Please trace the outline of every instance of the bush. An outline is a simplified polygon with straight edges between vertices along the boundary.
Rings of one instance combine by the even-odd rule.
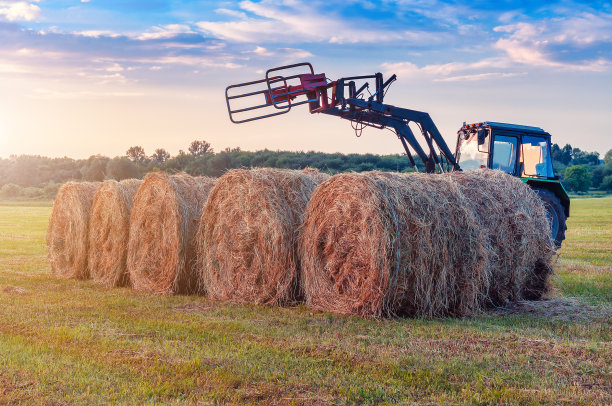
[[[42,189],[42,193],[45,198],[54,199],[56,196],[59,189],[61,185],[53,182],[49,182],[49,183],[45,185]]]
[[[579,192],[587,192],[591,185],[592,181],[592,177],[588,170],[585,166],[581,165],[576,165],[568,167],[565,171],[564,182],[572,191]]]
[[[5,198],[13,198],[17,197],[22,196],[23,190],[20,186],[13,184],[5,184],[0,190],[0,196],[4,197]]]
[[[612,175],[607,175],[609,176],[604,177],[600,185],[600,189],[605,191],[609,191],[612,192]]]
[[[41,188],[33,187],[27,187],[23,189],[22,195],[27,198],[30,199],[36,199],[41,198],[43,194],[43,190]]]

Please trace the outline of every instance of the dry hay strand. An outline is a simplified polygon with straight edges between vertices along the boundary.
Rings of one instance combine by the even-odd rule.
[[[120,181],[110,180],[103,182],[95,194],[92,205],[89,231],[89,267],[91,278],[98,283],[111,287],[127,286],[129,282],[129,275],[127,269],[127,250],[129,234],[129,222],[133,199],[142,181],[134,179]]]
[[[487,261],[488,250],[482,244],[483,238],[473,213],[464,196],[453,183],[441,176],[424,174],[398,174],[372,172],[368,173],[347,173],[335,175],[316,189],[308,205],[302,231],[300,250],[306,303],[314,309],[370,317],[405,315],[432,317],[452,315],[465,316],[479,311],[480,293],[488,282],[484,270]]]
[[[301,298],[299,283],[299,262],[296,251],[298,229],[302,222],[305,209],[315,187],[328,176],[317,172],[316,176],[302,171],[262,168],[249,170],[237,169],[229,171],[220,178],[211,192],[203,212],[198,235],[199,265],[205,288],[211,298],[238,303],[272,304],[283,305],[292,303]]]
[[[95,193],[100,184],[85,182],[80,183],[72,182],[67,182],[59,190],[54,203],[49,223],[46,239],[51,270],[53,275],[69,278],[85,279],[89,278],[88,263],[89,235],[89,222],[92,204]]]
[[[315,168],[308,167],[303,169],[300,171],[311,176],[318,182],[321,183],[328,179],[331,176],[326,173],[320,171],[319,169]]]
[[[137,290],[163,294],[176,293],[196,293],[199,285],[197,273],[195,269],[195,234],[197,230],[202,208],[215,180],[207,177],[192,177],[186,174],[170,175],[160,172],[148,174],[134,197],[130,223],[127,262],[132,287]]]
[[[456,172],[448,175],[469,198],[469,202],[475,212],[480,225],[487,233],[486,237],[491,250],[490,262],[488,269],[490,283],[488,291],[483,292],[486,306],[501,306],[524,299],[532,300],[539,299],[550,290],[550,277],[553,273],[552,262],[554,255],[554,247],[545,208],[541,200],[533,190],[519,179],[503,172],[495,170],[482,169],[474,171]]]

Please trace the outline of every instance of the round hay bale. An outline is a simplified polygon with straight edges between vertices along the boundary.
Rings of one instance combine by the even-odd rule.
[[[472,210],[456,186],[441,176],[424,174],[348,173],[335,175],[316,189],[308,205],[302,231],[300,250],[306,303],[314,309],[370,317],[405,315],[433,317],[450,315],[463,316],[478,312],[482,287],[488,283],[484,270],[488,253]]]
[[[113,180],[105,181],[98,189],[94,198],[91,211],[89,239],[89,266],[90,274],[93,280],[106,286],[113,287],[126,286],[130,283],[126,265],[130,215],[134,196],[143,181],[135,179],[130,179],[119,182]]]
[[[448,175],[469,199],[481,228],[486,231],[487,243],[491,249],[490,262],[487,270],[490,281],[488,290],[483,292],[484,306],[501,306],[524,299],[539,299],[550,290],[549,279],[553,272],[552,261],[554,254],[554,247],[544,205],[533,190],[519,179],[501,171],[482,169],[473,171],[455,172]]]
[[[89,224],[92,202],[99,183],[81,182],[83,183],[67,182],[59,190],[54,203],[49,223],[46,240],[51,271],[53,275],[69,278],[85,279],[89,278],[88,263],[89,235]]]
[[[186,174],[170,175],[160,172],[148,174],[134,197],[130,222],[127,264],[132,287],[137,290],[166,294],[173,293],[195,293],[198,289],[198,275],[195,269],[195,234],[198,228],[201,211],[210,190],[214,184],[215,179],[204,177],[192,177]]]
[[[294,302],[301,297],[298,278],[299,262],[296,251],[298,229],[302,221],[306,206],[314,189],[326,176],[318,172],[316,177],[301,171],[263,168],[248,170],[237,169],[229,171],[220,178],[211,192],[202,214],[198,236],[200,270],[206,291],[212,299],[239,303],[274,304],[282,305]]]

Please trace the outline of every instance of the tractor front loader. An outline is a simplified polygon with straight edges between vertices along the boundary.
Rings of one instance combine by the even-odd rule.
[[[428,113],[388,105],[383,102],[390,85],[398,78],[393,74],[386,82],[381,74],[346,77],[331,81],[324,73],[316,74],[310,63],[299,63],[270,69],[266,73],[264,79],[227,86],[225,93],[230,120],[238,124],[288,113],[294,107],[307,104],[310,112],[331,115],[350,121],[355,132],[359,133],[366,127],[392,130],[397,136],[414,170],[418,171],[414,156],[423,162],[426,172],[435,173],[486,168],[504,171],[519,178],[530,186],[543,200],[547,209],[552,235],[559,248],[565,236],[566,219],[569,215],[570,200],[558,177],[554,175],[552,166],[550,134],[537,127],[491,122],[465,124],[458,130],[456,150],[453,154]],[[418,130],[417,135],[410,127],[411,122]]]

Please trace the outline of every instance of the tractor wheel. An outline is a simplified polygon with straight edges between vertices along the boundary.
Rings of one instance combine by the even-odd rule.
[[[543,201],[547,211],[547,216],[551,225],[552,238],[554,239],[556,248],[560,248],[562,242],[565,238],[566,222],[566,217],[564,209],[560,201],[556,195],[549,190],[536,188],[534,190],[540,198]]]

